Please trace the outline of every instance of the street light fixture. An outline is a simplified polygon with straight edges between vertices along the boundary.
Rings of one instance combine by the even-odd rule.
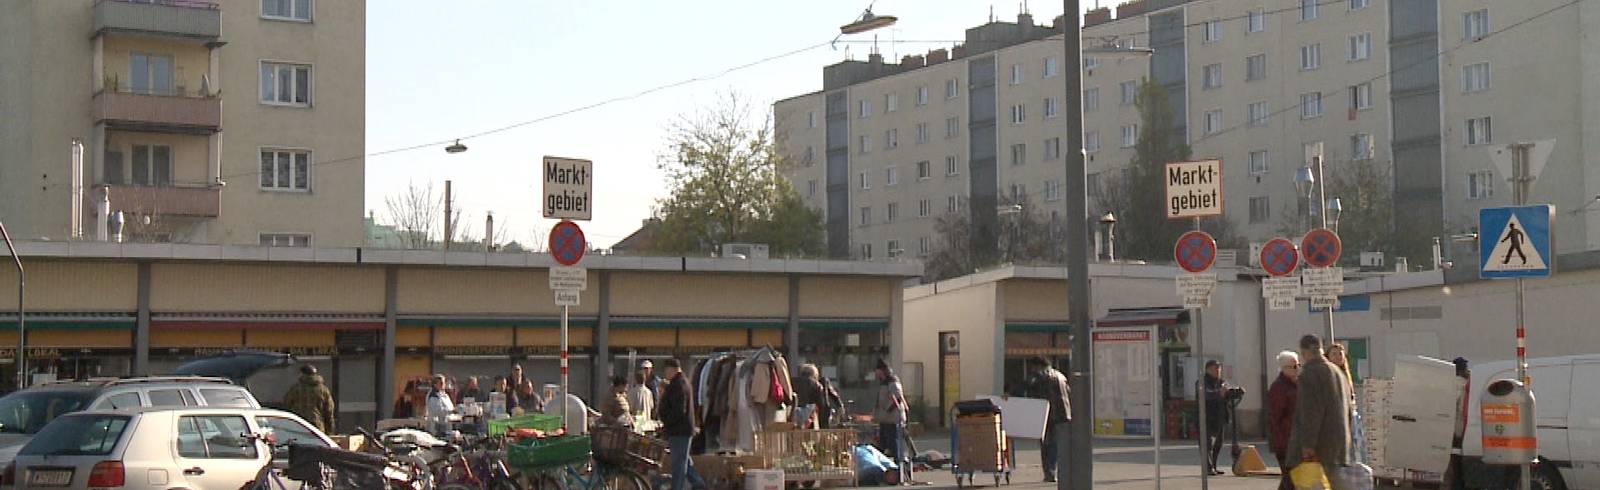
[[[1337,232],[1339,227],[1339,220],[1342,213],[1342,203],[1339,197],[1327,198],[1324,205],[1325,212],[1327,219],[1327,225],[1330,230]]]
[[[445,151],[450,154],[455,154],[462,153],[467,151],[468,147],[460,143],[459,139],[452,144],[446,147]]]
[[[1115,262],[1115,228],[1117,220],[1113,213],[1108,212],[1101,217],[1099,222],[1105,230],[1106,240],[1107,260],[1110,262]]]

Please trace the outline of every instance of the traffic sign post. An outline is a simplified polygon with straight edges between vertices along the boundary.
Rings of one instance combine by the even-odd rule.
[[[1294,244],[1285,238],[1274,238],[1263,245],[1260,252],[1259,261],[1261,267],[1269,276],[1276,277],[1289,276],[1298,267],[1299,259],[1299,254]]]
[[[1205,355],[1204,344],[1203,313],[1202,308],[1208,307],[1211,294],[1217,282],[1217,275],[1208,271],[1215,261],[1217,254],[1216,242],[1208,233],[1199,230],[1199,217],[1206,214],[1173,214],[1179,207],[1180,200],[1172,200],[1173,207],[1169,209],[1169,218],[1193,216],[1196,229],[1182,234],[1174,246],[1174,260],[1188,274],[1180,274],[1175,279],[1178,293],[1183,299],[1183,308],[1192,309],[1195,327],[1195,350],[1203,360]],[[1208,195],[1202,189],[1201,194],[1211,196],[1215,199],[1211,204],[1218,214],[1221,208],[1220,193],[1220,164],[1215,160],[1207,162],[1182,162],[1168,164],[1169,176],[1168,196],[1173,196],[1173,182],[1185,183],[1202,179],[1214,179],[1215,189]],[[1203,403],[1199,411],[1200,438],[1203,456],[1206,449],[1207,414]],[[1208,488],[1208,474],[1202,472],[1202,488]],[[1157,464],[1157,482],[1159,488],[1160,476],[1159,458]],[[1160,437],[1157,433],[1155,443],[1159,453]]]
[[[1174,254],[1175,262],[1186,271],[1192,273],[1198,273],[1203,272],[1211,267],[1216,259],[1217,251],[1215,240],[1208,234],[1202,231],[1189,231],[1180,236],[1174,248]]]
[[[581,296],[578,292],[586,289],[587,279],[586,269],[576,266],[583,257],[588,245],[582,230],[575,222],[563,220],[552,228],[548,242],[549,251],[552,258],[563,267],[552,267],[549,271],[550,286],[554,293],[555,304],[561,307],[560,340],[560,360],[561,390],[560,411],[564,428],[566,424],[567,405],[565,397],[569,396],[569,319],[570,307],[579,305]],[[588,180],[585,172],[584,180]]]
[[[589,221],[592,215],[592,162],[588,160],[545,156],[543,160],[543,187],[542,214],[545,218],[556,219]]]
[[[1326,228],[1318,228],[1310,231],[1302,238],[1300,252],[1308,266],[1314,268],[1325,268],[1334,265],[1342,253],[1342,243],[1337,234]]]
[[[1222,169],[1221,160],[1208,160],[1167,163],[1165,169],[1166,211],[1168,219],[1187,219],[1222,215]]]
[[[1262,294],[1268,301],[1270,310],[1285,310],[1292,309],[1296,298],[1302,294],[1302,285],[1300,279],[1295,277],[1270,277],[1262,279]]]

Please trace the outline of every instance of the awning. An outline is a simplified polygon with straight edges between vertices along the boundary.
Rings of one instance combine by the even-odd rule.
[[[1189,310],[1181,308],[1164,307],[1160,308],[1114,309],[1095,323],[1094,327],[1115,327],[1153,325],[1170,325],[1189,322]]]
[[[1007,332],[1068,332],[1071,330],[1070,325],[1066,323],[1048,322],[1009,322],[1004,325]]]

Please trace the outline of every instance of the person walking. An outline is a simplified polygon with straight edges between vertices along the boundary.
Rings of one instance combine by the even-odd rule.
[[[1280,367],[1280,374],[1268,389],[1268,439],[1269,447],[1278,462],[1283,474],[1279,486],[1279,490],[1293,490],[1294,486],[1289,476],[1289,470],[1293,465],[1288,460],[1288,443],[1292,429],[1298,388],[1297,384],[1300,362],[1298,354],[1292,351],[1282,351],[1277,356],[1277,361]]]
[[[910,481],[910,468],[901,449],[901,442],[905,424],[908,419],[908,407],[905,399],[902,385],[885,360],[879,359],[875,368],[875,375],[880,384],[874,410],[874,419],[879,425],[879,448],[886,455],[895,461],[899,468],[899,477],[894,483]]]
[[[1044,437],[1040,442],[1041,463],[1045,482],[1056,482],[1058,454],[1061,449],[1057,444],[1057,434],[1067,429],[1071,419],[1070,385],[1065,375],[1053,367],[1048,359],[1041,356],[1034,356],[1026,362],[1031,374],[1024,393],[1029,397],[1043,399],[1049,404],[1046,428]]]
[[[1351,389],[1345,377],[1325,358],[1322,339],[1315,335],[1305,335],[1299,342],[1301,365],[1291,434],[1286,455],[1294,464],[1290,469],[1301,464],[1321,464],[1335,490],[1342,490],[1343,480],[1334,477],[1345,467],[1353,463],[1350,452],[1350,431],[1348,413],[1351,396]]]
[[[289,410],[302,418],[322,432],[329,433],[335,431],[335,416],[336,406],[330,391],[314,366],[308,364],[301,367],[301,375],[298,382],[285,393],[284,402]]]
[[[1348,362],[1346,347],[1342,344],[1335,343],[1326,349],[1328,361],[1343,375],[1347,383],[1351,387],[1352,395],[1348,411],[1352,439],[1351,444],[1351,457],[1355,462],[1366,463],[1367,457],[1360,411],[1354,395],[1355,386]]]
[[[1202,385],[1207,414],[1207,440],[1201,444],[1206,453],[1204,470],[1213,475],[1222,475],[1226,473],[1217,467],[1220,453],[1225,439],[1224,433],[1229,421],[1229,415],[1225,401],[1227,385],[1222,376],[1221,362],[1209,359],[1205,364],[1205,374]]]
[[[692,464],[689,454],[691,441],[697,431],[694,418],[694,397],[688,381],[676,359],[668,359],[663,362],[666,381],[661,394],[661,400],[658,411],[662,424],[662,431],[669,443],[670,467],[672,490],[688,490],[691,482],[698,488],[705,485],[693,471]]]

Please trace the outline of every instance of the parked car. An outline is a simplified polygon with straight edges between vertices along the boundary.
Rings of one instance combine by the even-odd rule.
[[[149,377],[109,378],[45,383],[0,396],[0,467],[10,463],[18,450],[58,416],[85,410],[115,410],[148,407],[200,407],[261,408],[260,404],[250,392],[224,378],[185,376],[154,376]]]
[[[194,407],[190,408],[143,408],[131,410],[89,410],[61,416],[42,429],[34,439],[24,446],[4,475],[20,489],[65,488],[182,489],[203,490],[217,489],[236,490],[254,479],[262,468],[275,461],[287,461],[289,445],[334,446],[333,440],[292,413],[271,409]],[[262,444],[257,438],[270,434],[275,444]]]

